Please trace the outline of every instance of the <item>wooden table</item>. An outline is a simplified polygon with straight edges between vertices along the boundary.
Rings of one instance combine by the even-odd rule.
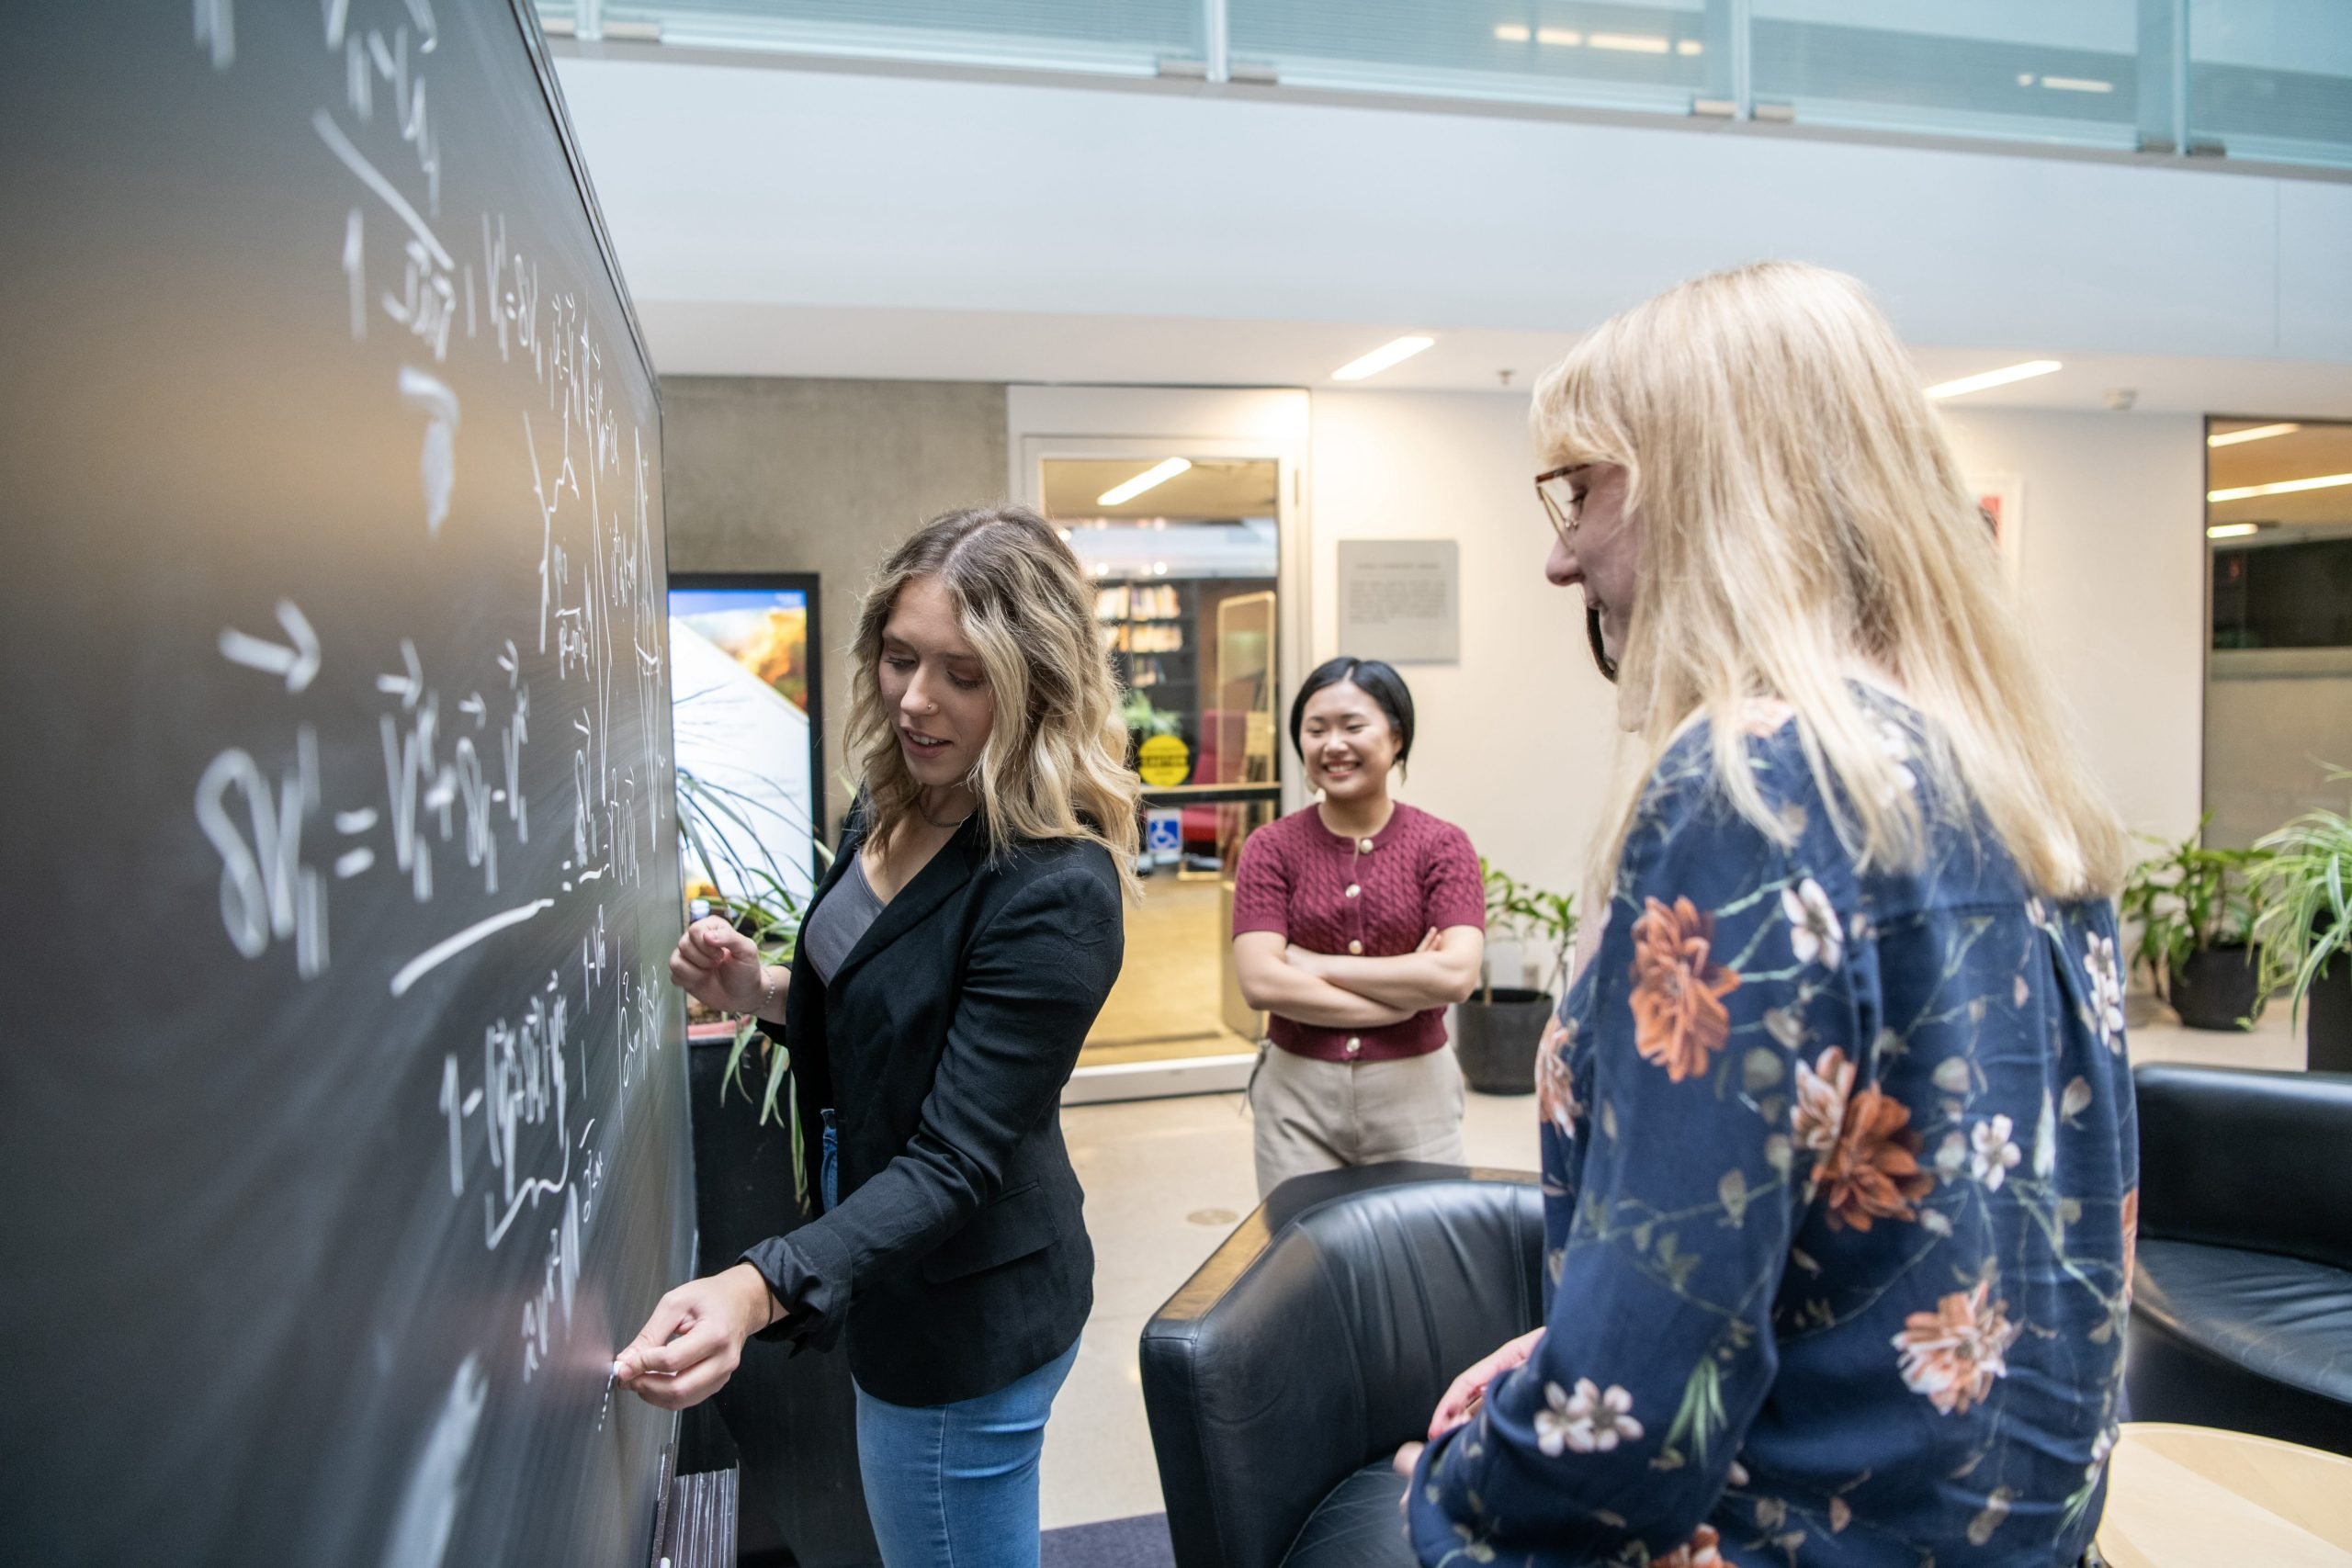
[[[2207,1568],[2211,1565],[2261,1564],[2263,1568],[2352,1568],[2352,1459],[2265,1438],[2219,1429],[2156,1423],[2125,1424],[2111,1461],[2106,1509],[2096,1544],[2112,1568]]]

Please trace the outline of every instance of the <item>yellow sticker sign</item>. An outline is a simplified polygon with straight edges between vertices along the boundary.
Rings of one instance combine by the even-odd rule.
[[[1138,771],[1144,782],[1152,787],[1170,787],[1182,784],[1189,776],[1191,766],[1191,750],[1181,738],[1173,735],[1158,735],[1144,739],[1138,750]]]

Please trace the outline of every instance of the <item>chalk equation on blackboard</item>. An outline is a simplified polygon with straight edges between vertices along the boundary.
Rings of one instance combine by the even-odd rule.
[[[472,1444],[495,1390],[490,1366],[516,1364],[526,1384],[551,1364],[568,1333],[610,1165],[680,1008],[657,964],[615,950],[605,901],[640,888],[675,837],[656,451],[607,380],[608,356],[587,294],[502,210],[444,210],[445,158],[431,71],[448,58],[427,0],[322,0],[319,21],[340,96],[291,128],[337,187],[323,219],[324,324],[353,355],[404,358],[382,383],[381,430],[416,452],[415,490],[401,499],[416,570],[439,571],[469,529],[515,535],[515,516],[541,523],[537,552],[490,584],[503,626],[457,647],[397,622],[362,637],[257,584],[216,638],[234,679],[283,684],[282,716],[221,747],[194,782],[193,823],[220,863],[219,911],[230,948],[257,964],[291,947],[295,981],[316,982],[334,964],[385,963],[391,1008],[468,1007],[494,968],[468,955],[530,953],[528,981],[458,1028],[469,1044],[445,1052],[434,1089],[446,1136],[447,1199],[489,1252],[520,1252],[531,1282],[499,1311],[513,1363],[467,1355],[410,1477],[387,1560],[441,1561]],[[338,898],[369,908],[390,899],[448,915],[415,951],[335,955],[329,918]],[[197,0],[195,41],[219,72],[235,65],[234,0]],[[514,936],[537,923],[560,927],[560,966]],[[424,1174],[437,1204],[444,1141],[435,1138]],[[444,238],[479,233],[480,254],[458,257]]]

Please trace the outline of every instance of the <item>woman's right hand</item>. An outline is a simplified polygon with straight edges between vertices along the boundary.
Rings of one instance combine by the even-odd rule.
[[[719,916],[708,916],[687,926],[671,957],[669,967],[673,983],[707,1006],[718,1012],[754,1013],[760,1010],[763,989],[763,964],[756,946]]]
[[[1427,1436],[1431,1442],[1469,1419],[1494,1379],[1526,1363],[1545,1331],[1540,1327],[1509,1342],[1465,1371],[1452,1384],[1434,1411]]]

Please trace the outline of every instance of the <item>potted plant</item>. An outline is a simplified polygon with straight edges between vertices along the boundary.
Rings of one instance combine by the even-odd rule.
[[[2260,908],[2263,869],[2270,857],[2266,850],[2216,850],[2201,843],[2209,815],[2189,837],[2137,863],[2131,871],[2118,905],[2121,917],[2140,930],[2132,961],[2188,1027],[2223,1031],[2250,1029],[2264,1004],[2254,932]]]
[[[2263,878],[2264,908],[2255,926],[2262,957],[2260,980],[2266,995],[2282,988],[2288,992],[2292,1019],[2308,1000],[2307,1066],[2316,1071],[2352,1072],[2352,820],[2332,811],[2315,809],[2258,841],[2257,848],[2268,853]],[[2330,776],[2342,781],[2352,773],[2335,769]]]
[[[1506,932],[1522,942],[1537,941],[1551,953],[1541,987],[1496,986],[1490,962],[1478,991],[1456,1009],[1456,1053],[1470,1088],[1485,1093],[1522,1094],[1533,1092],[1536,1053],[1556,1002],[1556,988],[1566,971],[1577,924],[1573,895],[1552,894],[1521,883],[1481,858],[1488,933]]]

